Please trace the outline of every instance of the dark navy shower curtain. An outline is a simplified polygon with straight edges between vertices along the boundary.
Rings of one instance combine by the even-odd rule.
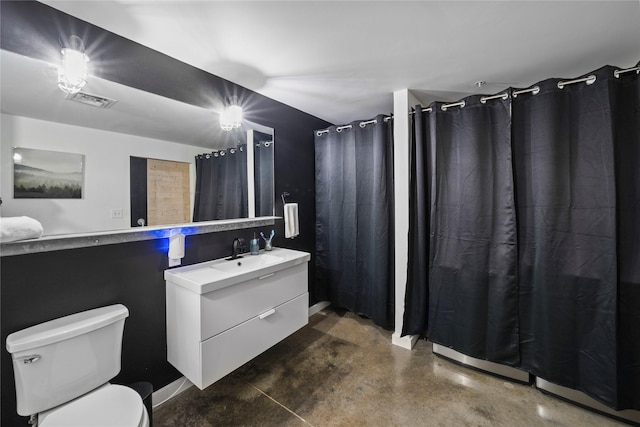
[[[417,232],[420,237],[411,239],[403,334],[419,334],[428,328],[430,339],[468,355],[515,366],[553,383],[583,392],[614,409],[640,409],[640,86],[637,72],[618,73],[616,68],[606,66],[584,77],[594,76],[588,80],[559,84],[561,80],[551,79],[538,83],[536,90],[506,90],[511,99],[478,105],[475,97],[467,98],[465,107],[441,112],[441,104],[432,104],[430,113],[415,112],[412,153],[411,208],[410,236]],[[426,212],[421,206],[427,201],[431,206]],[[427,248],[419,240],[423,238],[430,240]]]
[[[605,67],[591,74],[597,80],[590,85],[583,82],[559,87],[557,78],[538,83],[539,94],[522,94],[513,100],[513,133],[519,229],[519,271],[522,368],[548,381],[584,392],[615,409],[640,408],[640,235],[638,223],[640,219],[640,150],[637,76],[614,76],[615,68]]]
[[[429,247],[410,254],[414,261],[410,265],[409,280],[425,280],[425,273],[415,270],[428,268],[428,320],[430,340],[470,356],[511,365],[519,364],[518,331],[518,298],[516,278],[516,221],[511,153],[510,101],[499,98],[482,102],[480,95],[464,99],[464,106],[443,107],[441,103],[432,104],[432,112],[423,114],[416,109],[414,134],[417,144],[426,147],[425,176],[419,179],[425,183],[429,209],[428,216]],[[406,314],[404,332],[424,328],[424,319]],[[407,298],[406,304],[410,307],[416,305],[414,298]],[[411,282],[408,287],[415,293],[416,284]],[[416,255],[423,256],[428,252],[426,259],[415,259]],[[414,245],[423,244],[414,240]]]
[[[237,148],[223,150],[196,156],[195,162],[196,170],[196,181],[193,222],[224,219],[246,218],[248,214],[247,160],[246,151],[246,143]]]
[[[617,407],[620,409],[633,408],[640,411],[640,228],[640,74],[626,74],[616,79],[607,78],[610,88],[614,134],[616,177],[618,278],[618,384],[618,396]]]
[[[410,178],[408,256],[407,280],[402,335],[414,335],[425,336],[428,328],[429,300],[428,275],[429,271],[429,235],[431,196],[433,192],[431,185],[433,181],[430,177],[433,172],[433,167],[432,163],[434,156],[431,150],[434,146],[435,136],[435,115],[426,113],[417,105],[412,121],[410,145]]]
[[[389,328],[394,324],[393,231],[392,202],[393,154],[392,122],[379,115],[373,123],[354,122],[349,126],[332,127],[326,132],[315,132],[316,195],[316,287],[325,290],[328,299],[334,306],[344,308],[369,318],[382,327]]]

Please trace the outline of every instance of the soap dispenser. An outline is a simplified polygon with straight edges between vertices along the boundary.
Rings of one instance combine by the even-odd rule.
[[[254,233],[253,239],[250,240],[250,251],[251,255],[258,255],[259,253],[259,241],[256,237],[256,234]]]

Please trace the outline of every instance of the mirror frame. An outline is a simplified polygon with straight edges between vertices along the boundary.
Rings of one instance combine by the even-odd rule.
[[[97,227],[93,229],[89,228],[75,231],[71,229],[68,232],[62,231],[63,234],[49,234],[45,236],[53,238],[62,237],[67,235],[86,234],[95,235],[106,232],[116,232],[128,230],[128,227],[116,228],[108,228],[102,229]],[[251,120],[245,120],[243,124],[243,128],[247,134],[251,134],[253,130],[272,135],[275,142],[275,129],[255,122]],[[250,213],[247,217],[237,219],[250,219],[255,217],[255,198],[253,198],[251,203],[253,214]],[[17,117],[23,117],[26,119],[43,120],[27,115],[17,115]],[[184,224],[167,224],[168,227],[179,227],[184,226]],[[275,194],[273,194],[274,202],[272,208],[272,216],[275,211]],[[3,115],[14,116],[13,112],[3,112]],[[88,129],[95,129],[99,131],[103,129],[93,127],[89,125]],[[201,147],[203,153],[210,149],[207,147]],[[128,132],[117,132],[126,135],[132,135]],[[150,94],[155,97],[162,97],[162,95]],[[253,185],[253,174],[249,182]],[[57,89],[55,88],[53,90],[57,95]],[[193,106],[196,108],[202,109],[202,107]],[[171,102],[179,102],[172,99]],[[63,125],[68,123],[60,122]],[[190,224],[199,224],[191,222]],[[251,170],[252,175],[254,170]],[[127,187],[127,192],[130,190]],[[193,166],[195,169],[195,162]],[[272,166],[275,168],[275,164]],[[127,194],[127,199],[129,198]]]

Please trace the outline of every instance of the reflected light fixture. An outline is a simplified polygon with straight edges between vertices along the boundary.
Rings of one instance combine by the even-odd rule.
[[[234,129],[238,128],[242,125],[243,117],[243,112],[242,108],[239,104],[235,96],[228,106],[226,106],[220,115],[220,126],[223,131],[230,131]]]
[[[61,64],[58,70],[58,87],[64,92],[70,94],[78,93],[84,86],[87,82],[88,72],[88,63],[89,59],[84,52],[84,45],[81,39],[76,36],[71,36],[70,41],[70,47],[66,47],[61,50]]]

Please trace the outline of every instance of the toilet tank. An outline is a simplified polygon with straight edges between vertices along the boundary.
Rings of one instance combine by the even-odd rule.
[[[129,313],[124,305],[119,304],[81,312],[36,325],[9,335],[6,341],[6,348],[12,355],[17,401],[17,413],[26,416],[38,413],[67,402],[92,390],[106,383],[119,373],[121,366],[121,356],[122,338],[125,319]]]

